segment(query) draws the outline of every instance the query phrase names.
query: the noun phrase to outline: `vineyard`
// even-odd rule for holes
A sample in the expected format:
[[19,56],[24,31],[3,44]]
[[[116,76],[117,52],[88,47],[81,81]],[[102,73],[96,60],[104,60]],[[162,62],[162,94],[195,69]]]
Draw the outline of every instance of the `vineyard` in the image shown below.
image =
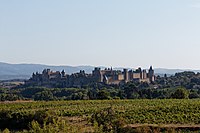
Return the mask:
[[[123,127],[126,127],[128,125],[146,124],[165,125],[189,125],[195,127],[200,123],[200,100],[196,99],[192,100],[183,99],[185,100],[166,99],[162,100],[154,99],[156,100],[92,100],[70,101],[52,101],[46,102],[42,101],[38,102],[20,102],[0,103],[0,127],[1,131],[6,130],[22,132],[38,132],[34,129],[38,126],[42,130],[44,127],[44,125],[54,127],[55,123],[60,124],[65,124],[64,126],[69,128],[64,130],[77,132],[83,128],[84,128],[84,132],[94,132],[96,128],[102,128],[105,126],[103,124],[112,120],[118,120],[124,123]],[[77,124],[75,128],[73,124]],[[111,125],[113,123],[108,123]]]

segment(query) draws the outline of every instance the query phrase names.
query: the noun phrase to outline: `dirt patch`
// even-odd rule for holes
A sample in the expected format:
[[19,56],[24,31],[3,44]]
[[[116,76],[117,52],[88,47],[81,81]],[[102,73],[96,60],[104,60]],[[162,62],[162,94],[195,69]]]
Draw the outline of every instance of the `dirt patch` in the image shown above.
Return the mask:
[[195,131],[199,131],[200,129],[200,124],[195,124],[197,125],[193,124],[129,124],[124,127],[130,127],[135,129],[140,128],[147,127],[153,129],[157,128],[162,129],[169,129],[182,130]]
[[87,117],[81,116],[75,116],[73,117],[62,117],[62,119],[67,120],[69,125],[72,126],[74,126],[80,129],[82,131],[80,132],[87,133],[85,132],[89,133],[93,133],[94,131],[94,127],[88,122]]
[[33,100],[19,100],[15,101],[1,101],[0,104],[4,104],[13,103],[21,103],[34,102]]

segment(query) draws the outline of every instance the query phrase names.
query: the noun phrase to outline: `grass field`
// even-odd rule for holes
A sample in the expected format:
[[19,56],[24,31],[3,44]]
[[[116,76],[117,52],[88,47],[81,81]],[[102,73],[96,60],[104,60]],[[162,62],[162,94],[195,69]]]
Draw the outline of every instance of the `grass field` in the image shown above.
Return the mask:
[[[197,129],[200,128],[200,99],[192,100],[183,100],[165,99],[163,100],[96,100],[74,101],[56,101],[44,102],[46,101],[40,102],[23,102],[19,101],[19,102],[0,103],[0,126],[1,122],[5,122],[5,112],[9,112],[7,115],[15,116],[17,119],[20,119],[25,114],[33,114],[38,111],[42,110],[49,111],[56,117],[60,118],[63,120],[67,120],[68,124],[72,126],[76,125],[76,127],[81,126],[78,128],[84,128],[91,132],[94,131],[94,126],[90,122],[92,115],[103,110],[111,108],[115,112],[113,113],[127,122],[125,126],[129,125],[129,126],[134,128],[141,127],[145,125],[151,127],[156,127],[161,126],[159,127],[189,128],[193,128]],[[16,112],[18,115],[16,117]]]

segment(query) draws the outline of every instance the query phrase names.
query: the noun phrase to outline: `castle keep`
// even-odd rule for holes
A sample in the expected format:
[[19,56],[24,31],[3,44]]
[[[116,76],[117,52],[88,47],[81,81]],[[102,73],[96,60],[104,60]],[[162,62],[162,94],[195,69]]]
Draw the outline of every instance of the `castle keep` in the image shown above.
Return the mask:
[[87,74],[84,70],[82,70],[78,73],[74,73],[70,75],[66,74],[64,70],[60,72],[58,71],[54,72],[49,69],[44,69],[42,73],[33,73],[32,77],[27,81],[26,81],[25,85],[32,86],[45,86],[50,87],[54,86],[59,87],[78,87],[92,83],[102,83],[112,85],[110,84],[120,85],[118,84],[123,84],[130,81],[147,82],[149,83],[154,81],[155,79],[154,71],[151,66],[148,71],[144,70],[140,68],[133,70],[123,69],[123,71],[119,70],[114,70],[111,68],[107,68],[103,70],[100,68],[95,67],[91,74]]

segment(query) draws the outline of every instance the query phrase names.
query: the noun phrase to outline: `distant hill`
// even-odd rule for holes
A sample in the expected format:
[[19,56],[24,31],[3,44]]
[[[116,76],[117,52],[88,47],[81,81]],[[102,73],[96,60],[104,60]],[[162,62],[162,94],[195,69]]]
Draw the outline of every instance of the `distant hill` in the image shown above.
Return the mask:
[[[42,72],[42,70],[48,68],[54,71],[59,71],[64,70],[69,74],[78,72],[81,70],[85,70],[86,73],[91,73],[94,68],[94,66],[52,66],[40,64],[12,64],[0,62],[0,80],[20,79],[29,79],[33,72]],[[156,68],[154,69],[156,74],[161,76],[165,74],[170,75],[172,75],[178,72],[188,71],[189,70],[173,69]],[[191,70],[195,72],[200,72],[200,70]],[[116,69],[122,70],[124,68],[113,68]],[[102,66],[101,68],[106,68]]]
[[161,76],[165,74],[167,74],[169,77],[169,75],[173,75],[178,72],[191,71],[195,72],[196,73],[200,72],[200,70],[196,70],[186,69],[172,69],[160,68],[156,68],[154,69],[156,74],[158,75],[162,75]]
[[33,72],[42,72],[42,70],[48,68],[54,71],[59,71],[64,70],[69,74],[73,73],[78,72],[81,70],[85,70],[85,72],[90,73],[95,68],[92,66],[75,66],[77,67],[71,66],[51,66],[39,64],[12,64],[4,63],[0,62],[0,80],[18,79],[29,79]]

